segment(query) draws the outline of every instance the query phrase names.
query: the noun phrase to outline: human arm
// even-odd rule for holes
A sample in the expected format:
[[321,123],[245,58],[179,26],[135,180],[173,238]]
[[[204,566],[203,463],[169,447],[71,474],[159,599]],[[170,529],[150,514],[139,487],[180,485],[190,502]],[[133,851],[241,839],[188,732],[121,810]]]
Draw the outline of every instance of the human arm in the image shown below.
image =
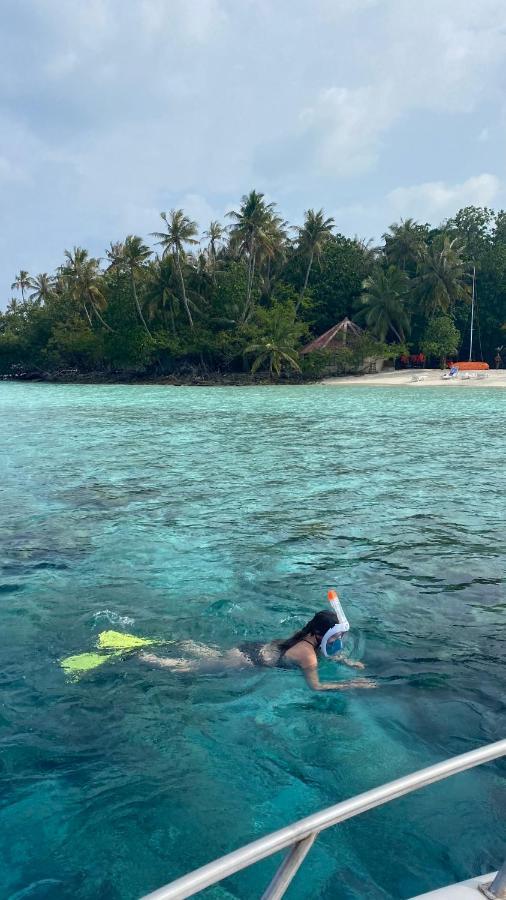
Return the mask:
[[286,653],[286,658],[290,660],[302,670],[307,684],[313,691],[335,691],[348,690],[354,688],[371,688],[376,687],[375,682],[365,679],[356,679],[345,682],[320,682],[318,674],[318,660],[315,649],[307,642],[302,641],[289,649]]
[[338,683],[336,682],[320,682],[316,665],[311,667],[301,667],[307,684],[312,690],[320,692],[325,691],[339,691],[352,689],[356,688],[361,689],[370,689],[376,687],[376,683],[366,679],[355,679],[345,682]]
[[338,655],[340,656],[335,657],[337,661],[351,668],[354,668],[362,670],[365,669],[365,664],[360,661],[350,659],[346,657],[342,654]]

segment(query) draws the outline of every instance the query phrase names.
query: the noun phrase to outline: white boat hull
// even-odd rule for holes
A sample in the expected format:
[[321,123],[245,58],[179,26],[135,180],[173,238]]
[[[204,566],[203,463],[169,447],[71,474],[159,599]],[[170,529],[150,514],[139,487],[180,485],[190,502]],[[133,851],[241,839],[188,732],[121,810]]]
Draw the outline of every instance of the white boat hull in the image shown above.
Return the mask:
[[491,873],[482,876],[420,895],[410,900],[478,900],[484,896],[478,889],[479,884],[490,884],[497,873]]

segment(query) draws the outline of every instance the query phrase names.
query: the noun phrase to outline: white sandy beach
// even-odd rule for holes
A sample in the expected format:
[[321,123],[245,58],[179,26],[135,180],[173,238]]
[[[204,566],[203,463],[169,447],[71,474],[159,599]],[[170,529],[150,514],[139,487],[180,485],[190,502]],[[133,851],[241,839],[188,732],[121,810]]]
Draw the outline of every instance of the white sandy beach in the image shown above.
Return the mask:
[[328,386],[376,386],[409,387],[418,390],[428,387],[440,387],[446,390],[476,389],[493,387],[506,388],[506,369],[491,370],[486,373],[486,377],[477,377],[477,373],[461,373],[473,375],[469,378],[464,378],[460,375],[451,379],[443,379],[441,369],[412,369],[408,370],[392,371],[388,370],[377,374],[356,376],[335,377],[323,379],[321,383]]

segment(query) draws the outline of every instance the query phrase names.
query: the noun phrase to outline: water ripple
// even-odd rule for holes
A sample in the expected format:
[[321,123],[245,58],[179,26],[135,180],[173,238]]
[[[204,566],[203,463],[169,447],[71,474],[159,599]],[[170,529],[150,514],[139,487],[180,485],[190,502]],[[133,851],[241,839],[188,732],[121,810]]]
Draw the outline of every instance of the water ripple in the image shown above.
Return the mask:
[[[418,394],[397,389],[352,391],[307,387],[227,389],[6,384],[0,383],[3,436],[0,523],[4,550],[0,575],[0,676],[1,896],[128,900],[290,820],[455,753],[504,736],[504,655],[506,635],[503,439],[506,412],[500,394],[491,390],[456,395],[430,389]],[[505,764],[500,762],[370,813],[320,837],[312,855],[311,877],[293,885],[293,900],[335,896],[337,876],[342,897],[376,899],[406,897],[495,867],[504,846]],[[75,685],[63,681],[59,658],[92,649],[99,631],[111,628],[174,641],[194,640],[225,648],[241,640],[280,637],[296,629],[320,606],[330,585],[340,587],[353,628],[351,651],[365,660],[380,686],[376,692],[311,695],[295,672],[244,671],[235,676],[177,677],[144,667],[133,657],[104,665]],[[273,869],[271,862],[208,892],[215,898],[256,896]],[[324,678],[349,677],[328,661],[321,666]]]

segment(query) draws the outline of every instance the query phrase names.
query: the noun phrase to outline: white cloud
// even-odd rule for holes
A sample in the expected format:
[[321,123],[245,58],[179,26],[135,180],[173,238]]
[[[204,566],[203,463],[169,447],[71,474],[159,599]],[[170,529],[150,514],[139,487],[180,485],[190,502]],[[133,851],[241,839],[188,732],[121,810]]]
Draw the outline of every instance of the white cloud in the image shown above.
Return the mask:
[[300,119],[303,129],[309,133],[316,132],[320,134],[316,155],[321,172],[332,175],[343,176],[358,174],[369,169],[377,159],[381,134],[391,125],[397,114],[391,98],[391,85],[386,83],[377,87],[373,86],[351,90],[343,87],[326,89],[320,94],[315,105],[302,111]]
[[220,0],[140,0],[140,16],[143,26],[147,32],[156,35],[169,29],[178,29],[183,36],[198,43],[206,42],[214,30],[219,30],[228,20]]
[[112,240],[121,240],[128,234],[135,234],[141,236],[150,243],[150,233],[156,230],[160,230],[160,211],[154,206],[150,207],[131,202],[127,202],[120,208],[115,210],[116,226],[115,234],[110,236]]
[[51,32],[56,36],[61,36],[65,43],[81,47],[91,53],[96,53],[100,46],[110,41],[119,26],[115,13],[113,0],[86,0],[85,4],[77,0],[66,0],[65,4],[56,0],[42,0],[41,6],[45,11],[45,20]]
[[79,60],[78,54],[72,50],[68,50],[50,59],[46,66],[47,75],[51,78],[59,78],[67,76],[75,69],[78,64]]
[[222,218],[223,210],[217,210],[210,205],[204,196],[198,194],[190,193],[184,196],[181,201],[181,206],[189,217],[197,222],[200,232],[206,230],[211,221]]
[[[499,84],[496,79],[498,67],[503,65],[506,51],[506,12],[502,0],[482,0],[478,7],[472,0],[428,0],[418,5],[401,0],[384,0],[384,13],[376,43],[371,42],[366,32],[354,69],[354,79],[359,72],[362,84],[352,87],[338,83],[323,90],[301,114],[301,124],[314,133],[316,146],[315,161],[324,174],[349,176],[371,170],[377,162],[383,137],[406,113],[445,112],[451,115],[457,112],[473,112],[482,100],[498,99]],[[337,16],[350,8],[346,0],[332,3],[321,0],[327,12],[332,8]],[[356,48],[356,36],[350,36],[350,47]]]
[[341,18],[345,15],[354,14],[362,10],[367,10],[378,5],[382,0],[317,0],[316,4],[317,12],[330,20],[335,20]]
[[0,183],[17,182],[26,180],[26,175],[22,168],[3,156],[0,156]]
[[[3,139],[0,163],[1,307],[16,267],[49,269],[66,245],[88,242],[96,251],[131,231],[146,235],[157,226],[158,210],[181,206],[204,227],[253,187],[280,202],[282,214],[294,222],[311,206],[342,211],[340,227],[351,232],[380,234],[392,219],[405,214],[438,220],[466,202],[505,202],[493,173],[468,178],[469,172],[495,173],[505,181],[503,151],[506,129],[501,89],[506,69],[506,7],[503,0],[354,0],[127,0],[24,0],[22,14],[10,3],[0,33],[0,129]],[[390,186],[413,185],[396,189],[384,200]]]
[[398,100],[403,107],[449,111],[470,111],[487,90],[497,91],[499,87],[495,77],[497,65],[502,65],[506,46],[506,13],[502,0],[480,0],[479,5],[473,0],[424,0],[423,4],[406,3],[402,0],[387,0],[387,15],[384,28],[388,33],[388,43],[385,54],[386,66],[382,66],[378,57],[374,66],[379,77],[387,69],[397,88]]
[[400,187],[390,192],[386,199],[393,216],[397,218],[410,216],[420,220],[438,223],[444,218],[450,216],[459,209],[467,205],[488,206],[494,203],[501,188],[500,180],[492,174],[484,173],[478,176],[474,176],[459,184],[449,185],[441,181],[437,182],[428,182],[408,187]]

